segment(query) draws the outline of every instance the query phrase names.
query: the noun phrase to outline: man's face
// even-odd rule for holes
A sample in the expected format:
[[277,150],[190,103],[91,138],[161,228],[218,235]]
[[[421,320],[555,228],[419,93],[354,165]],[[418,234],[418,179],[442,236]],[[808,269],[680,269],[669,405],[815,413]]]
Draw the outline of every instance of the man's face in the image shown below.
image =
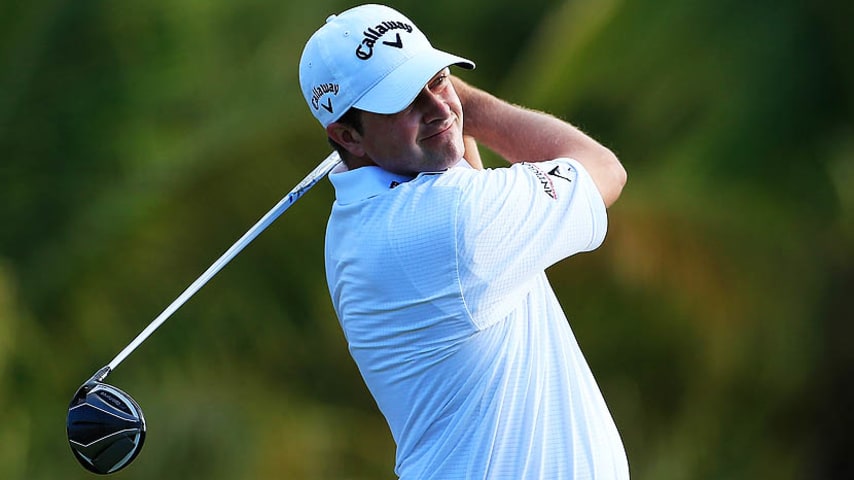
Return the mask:
[[405,174],[416,174],[420,172],[444,170],[452,166],[464,156],[463,131],[463,115],[461,103],[451,82],[447,67],[431,79],[412,103],[404,110],[395,114],[387,115],[362,112],[362,144],[366,156],[379,166],[389,171]]

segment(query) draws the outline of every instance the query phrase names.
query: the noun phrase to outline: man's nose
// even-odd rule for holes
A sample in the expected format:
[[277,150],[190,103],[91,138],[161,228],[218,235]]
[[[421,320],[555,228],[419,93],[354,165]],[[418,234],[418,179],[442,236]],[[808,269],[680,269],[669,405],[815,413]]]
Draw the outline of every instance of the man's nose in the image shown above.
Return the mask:
[[429,88],[425,87],[420,93],[417,99],[418,105],[422,112],[422,118],[424,123],[431,123],[437,121],[443,121],[449,117],[451,112],[449,105],[442,96],[436,93],[432,92]]

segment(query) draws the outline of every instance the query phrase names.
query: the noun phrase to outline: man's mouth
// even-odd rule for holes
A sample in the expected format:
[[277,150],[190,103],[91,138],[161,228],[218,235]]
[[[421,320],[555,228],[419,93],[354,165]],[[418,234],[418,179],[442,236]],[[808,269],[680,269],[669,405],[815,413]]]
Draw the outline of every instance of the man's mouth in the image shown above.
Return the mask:
[[449,120],[447,123],[435,131],[422,138],[422,141],[431,139],[440,135],[446,132],[452,128],[455,124],[453,120]]

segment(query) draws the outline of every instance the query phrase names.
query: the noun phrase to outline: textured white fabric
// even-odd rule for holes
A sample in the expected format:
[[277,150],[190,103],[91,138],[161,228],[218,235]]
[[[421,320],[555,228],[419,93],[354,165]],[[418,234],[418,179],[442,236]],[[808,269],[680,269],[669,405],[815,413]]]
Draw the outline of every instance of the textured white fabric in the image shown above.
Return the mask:
[[326,232],[326,270],[331,297],[354,360],[389,425],[397,447],[395,472],[403,479],[628,479],[627,459],[616,427],[543,270],[574,253],[596,249],[604,239],[607,221],[604,204],[589,174],[574,160],[560,159],[478,172],[463,163],[443,173],[426,173],[410,180],[370,166],[329,175],[337,194]]

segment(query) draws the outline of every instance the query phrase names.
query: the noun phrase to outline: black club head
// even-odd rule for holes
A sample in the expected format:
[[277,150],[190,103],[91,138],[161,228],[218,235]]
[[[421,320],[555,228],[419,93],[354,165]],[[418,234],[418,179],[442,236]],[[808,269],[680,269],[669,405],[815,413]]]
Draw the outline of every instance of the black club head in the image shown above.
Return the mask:
[[144,443],[146,426],[142,410],[132,397],[121,390],[105,383],[94,381],[82,385],[70,402],[67,419],[67,433],[70,446],[76,458],[83,467],[96,474],[107,474],[116,472],[130,464],[139,453]]

